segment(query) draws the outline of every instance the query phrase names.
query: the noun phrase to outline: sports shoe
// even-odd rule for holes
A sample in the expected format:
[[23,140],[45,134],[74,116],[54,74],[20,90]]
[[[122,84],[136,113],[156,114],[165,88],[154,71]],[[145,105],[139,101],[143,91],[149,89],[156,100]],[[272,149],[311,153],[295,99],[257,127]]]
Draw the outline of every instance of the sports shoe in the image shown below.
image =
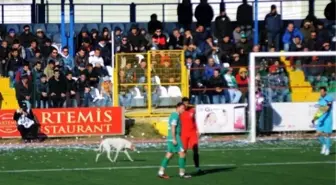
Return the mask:
[[326,146],[327,145],[323,145],[320,153],[323,154],[325,154],[327,149]]
[[168,175],[164,174],[160,175],[159,173],[158,176],[158,177],[164,179],[169,179],[170,177]]
[[326,156],[328,156],[330,154],[330,150],[326,148],[324,154]]
[[191,175],[183,174],[185,175],[180,175],[180,178],[187,179],[193,177]]

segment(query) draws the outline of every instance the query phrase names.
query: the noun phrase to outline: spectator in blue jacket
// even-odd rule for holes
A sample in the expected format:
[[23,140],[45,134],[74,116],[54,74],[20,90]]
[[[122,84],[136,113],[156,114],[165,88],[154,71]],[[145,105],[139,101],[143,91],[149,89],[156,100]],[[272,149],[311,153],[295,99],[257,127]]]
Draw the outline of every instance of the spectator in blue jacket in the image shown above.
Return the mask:
[[276,5],[272,5],[271,8],[271,12],[266,15],[265,20],[265,28],[267,32],[268,48],[269,48],[274,44],[275,47],[277,51],[279,51],[280,43],[280,34],[282,27],[282,22],[281,15],[277,13]]
[[293,23],[289,23],[285,32],[282,39],[284,45],[284,49],[285,51],[289,51],[289,48],[291,44],[292,44],[295,37],[299,37],[301,41],[302,40],[305,38],[303,38],[303,34],[298,30],[300,29],[295,28]]
[[217,64],[215,64],[214,59],[210,57],[209,59],[208,57],[208,63],[205,67],[204,72],[204,76],[206,80],[208,80],[213,76],[214,72],[215,69],[219,69],[221,67]]
[[64,66],[64,69],[67,71],[73,71],[74,67],[74,58],[70,55],[69,54],[69,48],[66,46],[62,48],[62,50],[61,54]]

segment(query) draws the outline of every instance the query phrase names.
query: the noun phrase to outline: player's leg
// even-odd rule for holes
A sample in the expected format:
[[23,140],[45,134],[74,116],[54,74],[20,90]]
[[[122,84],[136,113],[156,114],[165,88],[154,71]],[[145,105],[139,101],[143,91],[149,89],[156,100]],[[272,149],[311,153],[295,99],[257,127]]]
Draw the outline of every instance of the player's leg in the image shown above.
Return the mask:
[[324,129],[324,134],[325,144],[325,148],[326,148],[324,153],[325,155],[329,155],[330,153],[330,148],[332,143],[331,140],[332,127],[332,121],[331,117],[330,117],[325,120]]
[[179,155],[178,163],[179,169],[179,174],[181,178],[188,178],[192,177],[190,175],[186,175],[185,171],[186,163],[186,153],[184,149],[183,150],[183,145],[181,141],[182,140],[178,138],[177,141],[177,145],[175,145],[175,151],[177,151]]
[[168,151],[165,156],[161,163],[158,173],[158,175],[160,178],[164,178],[165,179],[169,178],[169,176],[165,174],[165,170],[167,167],[171,158],[173,157],[173,153]]
[[326,147],[324,134],[320,131],[317,130],[316,135],[316,136],[318,139],[321,145],[321,152],[319,153],[324,154],[325,153]]
[[165,170],[167,167],[171,158],[173,157],[174,149],[174,145],[171,141],[167,142],[167,152],[163,160],[162,161],[158,172],[158,176],[161,178],[165,178],[166,179],[170,177],[165,174]]
[[200,161],[199,163],[200,159],[199,154],[198,139],[197,134],[195,134],[191,136],[189,141],[189,145],[193,151],[193,159],[196,170],[197,168],[197,173],[204,173],[200,168]]

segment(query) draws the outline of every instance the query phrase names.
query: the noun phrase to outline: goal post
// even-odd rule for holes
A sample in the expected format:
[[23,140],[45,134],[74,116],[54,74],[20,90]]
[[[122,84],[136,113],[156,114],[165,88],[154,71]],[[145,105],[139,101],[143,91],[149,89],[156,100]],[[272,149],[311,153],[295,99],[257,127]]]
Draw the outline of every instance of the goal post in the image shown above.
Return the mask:
[[[286,57],[313,57],[317,56],[322,57],[336,57],[336,52],[332,51],[328,52],[253,52],[249,54],[249,76],[248,107],[248,115],[250,127],[250,131],[248,140],[253,143],[257,141],[256,128],[257,124],[256,105],[256,81],[256,69],[257,67],[256,62],[256,58],[269,57],[279,57],[277,58]],[[336,69],[334,65],[332,66]]]

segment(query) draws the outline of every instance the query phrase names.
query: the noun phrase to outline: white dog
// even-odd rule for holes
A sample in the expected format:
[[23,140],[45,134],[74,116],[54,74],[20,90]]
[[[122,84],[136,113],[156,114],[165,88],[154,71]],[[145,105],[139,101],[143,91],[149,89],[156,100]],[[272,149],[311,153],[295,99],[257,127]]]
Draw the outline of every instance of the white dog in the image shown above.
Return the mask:
[[[128,158],[129,160],[133,162],[133,160],[128,153],[127,150],[128,149],[135,151],[137,151],[134,145],[129,141],[125,139],[121,138],[107,138],[102,141],[101,142],[98,149],[95,151],[98,151],[98,153],[96,156],[96,161],[97,163],[98,159],[103,152],[105,151],[107,154],[107,158],[112,162],[116,162],[118,156],[120,151],[123,151]],[[116,154],[113,161],[110,156],[111,150],[113,154],[114,150],[116,153]]]

